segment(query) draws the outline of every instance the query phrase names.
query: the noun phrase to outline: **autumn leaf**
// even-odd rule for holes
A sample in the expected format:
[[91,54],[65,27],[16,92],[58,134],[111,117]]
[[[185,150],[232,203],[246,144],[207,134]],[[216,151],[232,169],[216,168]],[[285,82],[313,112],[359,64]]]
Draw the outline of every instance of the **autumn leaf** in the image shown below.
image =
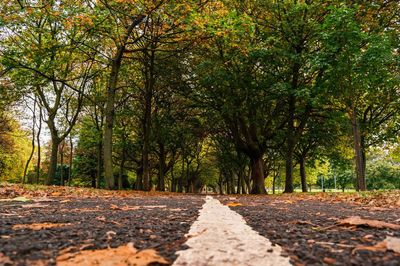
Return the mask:
[[335,264],[337,261],[335,259],[327,257],[326,256],[323,260],[324,263],[331,265]]
[[157,254],[155,250],[151,249],[147,249],[138,251],[134,248],[133,243],[129,243],[126,245],[115,248],[111,248],[98,250],[85,250],[75,253],[67,253],[63,254],[56,259],[56,266],[70,266],[81,265],[92,266],[113,265],[126,266],[130,265],[143,266],[149,265],[155,263],[165,265],[170,263],[164,258]]
[[377,220],[364,219],[358,216],[353,216],[342,220],[340,220],[336,223],[339,225],[348,226],[363,226],[375,228],[380,228],[378,229],[385,228],[397,230],[400,229],[400,225],[385,222]]
[[0,252],[0,265],[11,265],[13,264],[10,258],[4,254],[5,253]]
[[72,225],[69,223],[35,223],[31,224],[18,224],[13,226],[12,229],[15,230],[24,229],[39,230],[52,228],[59,227],[67,226]]
[[140,208],[139,206],[124,206],[120,207],[116,205],[112,204],[110,205],[110,209],[115,210],[124,210],[122,211],[136,210]]
[[236,202],[230,202],[226,204],[226,206],[231,207],[242,206],[243,204]]
[[10,199],[0,199],[0,201],[9,201],[24,202],[28,202],[32,201],[32,200],[22,196],[18,197],[17,197]]

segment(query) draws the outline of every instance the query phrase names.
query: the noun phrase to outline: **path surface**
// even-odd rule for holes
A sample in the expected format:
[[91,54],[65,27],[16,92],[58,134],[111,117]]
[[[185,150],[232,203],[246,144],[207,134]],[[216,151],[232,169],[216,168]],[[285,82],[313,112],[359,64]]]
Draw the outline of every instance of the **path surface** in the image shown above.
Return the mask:
[[[400,205],[389,204],[379,207],[367,203],[357,204],[340,201],[331,202],[318,199],[313,194],[305,198],[298,196],[216,196],[207,199],[202,195],[186,195],[170,193],[150,193],[103,191],[70,188],[47,187],[37,191],[17,190],[0,186],[0,265],[56,265],[59,257],[76,252],[105,250],[122,247],[131,242],[137,250],[154,249],[171,264],[180,265],[280,265],[288,265],[289,258],[291,264],[297,266],[357,265],[364,266],[400,266],[400,251],[358,249],[359,246],[374,247],[388,236],[400,238],[400,230],[385,228],[342,226],[337,225],[338,220],[357,215],[366,219],[372,219],[400,225]],[[8,200],[19,196],[30,198],[28,202]],[[375,203],[384,201],[376,198]],[[33,224],[37,228],[30,228]]]
[[228,204],[234,201],[237,206],[229,207],[244,217],[248,225],[275,244],[280,245],[289,256],[293,265],[335,265],[356,266],[400,266],[400,254],[392,251],[379,250],[355,249],[361,246],[371,247],[382,241],[388,236],[400,238],[400,231],[387,228],[378,228],[363,226],[338,226],[336,221],[353,216],[359,216],[365,219],[372,219],[400,225],[400,208],[394,205],[389,208],[384,208],[361,204],[351,204],[343,202],[329,202],[324,200],[296,197],[291,198],[267,196],[218,196],[222,204]]
[[189,249],[178,252],[179,256],[172,266],[184,266],[188,265],[195,266],[211,266],[228,265],[233,266],[237,265],[250,266],[255,266],[259,265],[268,266],[283,266],[290,265],[289,258],[280,256],[281,249],[278,245],[273,245],[269,240],[263,237],[249,227],[241,216],[208,195],[198,218],[191,227],[189,233],[189,239],[186,243]]

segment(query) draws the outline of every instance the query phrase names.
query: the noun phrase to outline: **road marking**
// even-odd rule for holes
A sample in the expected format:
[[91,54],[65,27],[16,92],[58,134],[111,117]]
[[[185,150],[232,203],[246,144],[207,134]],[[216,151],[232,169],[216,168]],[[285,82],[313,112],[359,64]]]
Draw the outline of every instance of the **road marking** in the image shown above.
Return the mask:
[[217,200],[208,195],[197,219],[192,225],[188,234],[189,239],[185,243],[190,249],[182,250],[177,252],[178,257],[172,266],[218,266],[222,265],[267,266],[283,266],[290,265],[289,258],[281,256],[281,247],[277,245],[273,246],[268,239],[260,235],[249,226],[246,223],[242,216],[223,205]]

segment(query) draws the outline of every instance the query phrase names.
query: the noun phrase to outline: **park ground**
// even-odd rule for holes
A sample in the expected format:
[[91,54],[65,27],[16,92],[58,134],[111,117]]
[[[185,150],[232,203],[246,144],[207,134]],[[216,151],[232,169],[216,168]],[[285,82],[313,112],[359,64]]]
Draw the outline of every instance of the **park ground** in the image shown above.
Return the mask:
[[[96,258],[100,261],[121,256],[131,256],[131,260],[125,260],[127,265],[170,265],[177,259],[176,251],[187,249],[185,245],[190,226],[196,221],[206,195],[149,192],[121,191],[112,191],[65,187],[26,186],[6,184],[0,184],[0,265],[73,265],[86,257]],[[240,214],[251,228],[283,249],[282,256],[288,256],[292,265],[400,265],[400,191],[352,193],[316,193],[254,196],[248,195],[211,195],[234,211]]]

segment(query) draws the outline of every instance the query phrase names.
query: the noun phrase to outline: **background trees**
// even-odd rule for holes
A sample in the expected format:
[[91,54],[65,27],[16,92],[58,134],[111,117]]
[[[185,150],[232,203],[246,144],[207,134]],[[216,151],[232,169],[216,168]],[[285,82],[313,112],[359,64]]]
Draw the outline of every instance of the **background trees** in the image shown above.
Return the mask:
[[[42,0],[18,2],[8,1],[1,3],[0,34],[1,75],[0,122],[0,164],[9,172],[11,155],[20,156],[28,174],[35,170],[36,179],[27,178],[28,182],[44,180],[40,170],[47,172],[46,184],[71,184],[96,187],[187,192],[212,191],[223,193],[265,193],[268,188],[274,191],[285,181],[285,192],[291,193],[297,188],[305,192],[323,183],[325,187],[366,189],[397,186],[396,159],[368,166],[367,160],[382,161],[385,156],[377,156],[377,149],[391,154],[397,151],[399,109],[398,32],[399,7],[396,1],[349,2],[345,1],[216,1],[95,1],[87,0],[58,2]],[[36,114],[27,124],[15,111],[24,105]],[[31,146],[26,140],[27,130],[32,131]],[[43,153],[40,143],[47,142]],[[22,99],[37,99],[34,106],[31,101]]]

